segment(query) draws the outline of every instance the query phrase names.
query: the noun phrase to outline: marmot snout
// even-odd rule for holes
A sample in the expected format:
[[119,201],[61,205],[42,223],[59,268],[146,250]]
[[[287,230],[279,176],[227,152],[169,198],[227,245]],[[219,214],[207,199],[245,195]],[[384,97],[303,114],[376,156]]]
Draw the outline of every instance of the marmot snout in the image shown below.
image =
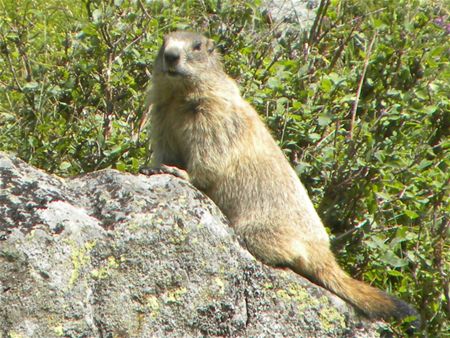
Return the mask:
[[203,36],[188,32],[176,32],[169,35],[165,38],[163,46],[160,51],[155,68],[155,73],[163,73],[173,77],[181,77],[177,80],[186,81],[190,78],[195,78],[200,74],[198,69],[205,69],[205,64],[208,67],[214,66],[218,57],[215,53],[213,41]]

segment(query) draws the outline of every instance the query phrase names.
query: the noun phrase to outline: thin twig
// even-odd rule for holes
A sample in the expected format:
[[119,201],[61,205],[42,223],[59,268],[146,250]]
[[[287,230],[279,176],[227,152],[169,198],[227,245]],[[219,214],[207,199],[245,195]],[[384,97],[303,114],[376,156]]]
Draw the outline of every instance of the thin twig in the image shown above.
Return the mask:
[[[365,225],[369,223],[369,221],[368,220],[364,220],[352,228],[337,236],[333,239],[333,242],[337,242],[352,234],[357,231],[360,231]],[[373,222],[374,221],[370,222],[373,223]]]
[[352,28],[346,39],[342,43],[341,42],[337,51],[334,55],[332,60],[331,61],[329,67],[328,65],[328,70],[331,71],[334,67],[336,63],[341,55],[344,49],[348,44],[351,39],[353,38],[353,34],[355,30],[359,28],[362,21],[357,21],[355,25]]
[[353,140],[353,133],[356,116],[356,112],[358,107],[359,100],[361,92],[365,77],[366,72],[371,54],[373,46],[377,36],[377,32],[375,32],[374,36],[373,36],[367,51],[364,63],[363,71],[362,72],[359,83],[354,104],[352,108],[351,117],[350,129],[349,134],[349,139]]
[[283,112],[284,123],[282,131],[281,140],[280,139],[281,145],[284,141],[285,132],[286,130],[288,121],[288,117],[287,117],[289,109],[289,101],[287,101],[286,104],[286,109],[284,113]]
[[152,18],[153,17],[149,14],[141,0],[138,1],[139,5],[139,6],[143,12],[147,19],[151,20]]
[[114,63],[131,47],[137,43],[140,40],[144,37],[145,33],[146,32],[144,32],[140,34],[140,35],[135,38],[127,45],[114,57],[113,62]]
[[309,36],[308,41],[310,46],[312,46],[316,40],[315,40],[317,35],[320,30],[320,27],[330,2],[327,0],[321,0],[319,6],[317,10],[315,19],[309,33]]

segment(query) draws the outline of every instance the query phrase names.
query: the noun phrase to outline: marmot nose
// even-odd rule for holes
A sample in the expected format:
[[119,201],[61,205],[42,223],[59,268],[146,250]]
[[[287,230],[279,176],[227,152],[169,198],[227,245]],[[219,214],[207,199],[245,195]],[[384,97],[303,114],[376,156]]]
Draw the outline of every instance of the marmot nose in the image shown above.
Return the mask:
[[177,49],[168,49],[170,50],[165,50],[164,54],[164,58],[167,64],[172,65],[177,63],[180,58],[180,51]]

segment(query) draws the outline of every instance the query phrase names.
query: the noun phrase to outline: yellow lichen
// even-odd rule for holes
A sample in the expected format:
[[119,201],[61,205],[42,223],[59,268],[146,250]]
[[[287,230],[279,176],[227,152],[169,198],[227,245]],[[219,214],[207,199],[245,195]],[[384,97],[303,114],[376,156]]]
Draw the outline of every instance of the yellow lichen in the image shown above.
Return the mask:
[[297,309],[299,314],[303,312],[305,309],[309,308],[314,307],[320,304],[320,300],[316,298],[311,296],[307,291],[307,290],[298,284],[293,283],[289,284],[287,289],[280,289],[276,291],[277,296],[282,299],[285,300],[295,301],[297,304]]
[[274,287],[272,283],[266,283],[262,286],[266,289],[273,289]]
[[9,337],[12,338],[22,338],[25,336],[22,334],[14,331],[10,331],[12,332],[9,332]]
[[146,297],[145,307],[146,306],[150,311],[150,315],[152,318],[156,318],[158,316],[160,308],[160,304],[158,299],[157,297],[153,295],[150,295]]
[[[119,267],[119,264],[113,256],[109,256],[107,260],[107,262],[106,266],[101,267],[98,269],[93,269],[91,272],[92,277],[96,279],[103,279],[109,277],[111,274],[111,272]],[[121,256],[120,261],[124,260]]]
[[182,287],[180,288],[169,291],[165,294],[165,302],[168,303],[178,303],[181,299],[184,294],[186,294],[187,290],[186,288]]
[[55,327],[54,326],[53,330],[57,336],[63,336],[64,334],[64,330],[62,325],[59,325]]
[[72,254],[71,259],[73,267],[72,273],[69,282],[69,289],[73,286],[79,277],[80,271],[83,267],[90,263],[91,258],[90,255],[90,251],[96,246],[96,241],[89,241],[85,243],[83,247],[79,247],[72,241],[67,241],[72,249]]
[[186,240],[190,231],[189,229],[185,228],[181,229],[176,229],[178,230],[173,232],[175,232],[173,237],[170,238],[171,243],[176,245],[183,244]]
[[282,299],[285,300],[289,300],[290,298],[290,297],[287,291],[282,289],[280,289],[276,291],[276,293],[277,297]]
[[218,277],[217,276],[214,280],[215,283],[218,288],[218,294],[223,295],[225,291],[225,285],[223,281],[223,280]]
[[325,307],[324,307],[320,310],[319,315],[320,320],[322,328],[326,331],[330,331],[336,328],[345,328],[346,326],[345,321],[345,317],[335,308],[330,305]]

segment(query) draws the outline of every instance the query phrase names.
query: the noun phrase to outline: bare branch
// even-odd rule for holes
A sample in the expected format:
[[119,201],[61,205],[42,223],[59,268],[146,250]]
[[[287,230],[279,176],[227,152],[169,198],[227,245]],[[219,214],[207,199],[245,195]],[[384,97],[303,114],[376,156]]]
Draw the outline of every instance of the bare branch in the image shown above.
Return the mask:
[[352,109],[351,115],[351,119],[349,135],[349,139],[353,139],[353,133],[357,110],[360,96],[365,77],[366,72],[374,43],[376,39],[377,35],[377,33],[375,33],[369,45],[366,55],[363,68],[358,87],[355,100]]

